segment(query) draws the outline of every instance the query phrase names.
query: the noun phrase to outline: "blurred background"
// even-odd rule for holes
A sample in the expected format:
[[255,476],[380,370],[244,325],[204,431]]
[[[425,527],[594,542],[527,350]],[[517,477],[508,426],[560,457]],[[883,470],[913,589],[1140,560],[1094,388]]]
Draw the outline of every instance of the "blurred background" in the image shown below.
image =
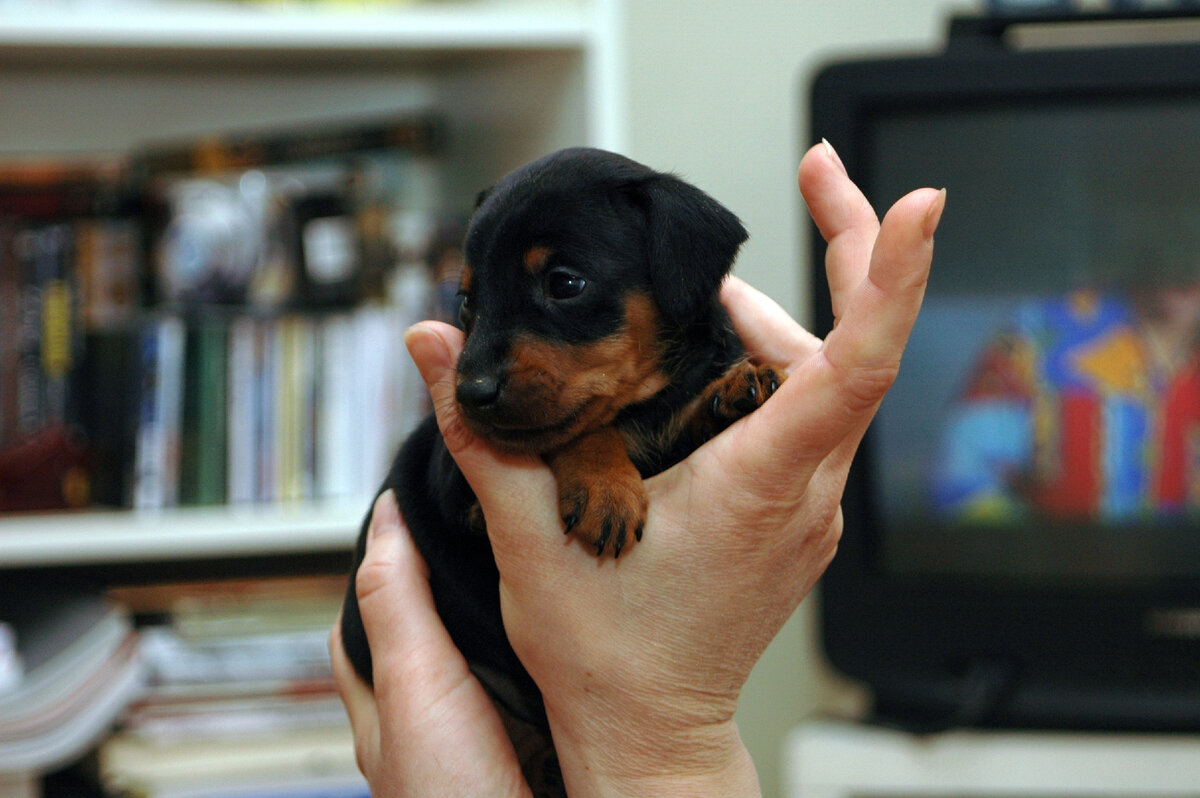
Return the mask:
[[[426,408],[395,340],[408,322],[446,309],[440,298],[457,265],[456,242],[475,192],[520,163],[561,146],[593,143],[693,181],[739,215],[751,233],[735,271],[805,322],[809,312],[808,227],[796,184],[796,165],[811,141],[806,114],[809,80],[829,58],[937,50],[951,13],[979,10],[976,3],[941,0],[745,0],[738,2],[649,0],[203,3],[165,0],[0,0],[0,483],[0,630],[0,663],[7,649],[9,726],[0,724],[0,795],[36,795],[44,772],[62,772],[109,738],[85,775],[56,776],[45,789],[55,795],[84,790],[170,794],[165,784],[213,781],[210,771],[146,775],[147,761],[166,761],[169,741],[273,723],[279,708],[236,711],[269,692],[262,674],[193,677],[223,684],[225,693],[183,688],[180,669],[271,620],[297,648],[279,650],[280,636],[260,644],[294,665],[313,650],[287,636],[326,628],[336,610],[345,552],[396,442]],[[788,729],[824,710],[852,711],[860,696],[831,677],[817,651],[809,600],[770,648],[748,683],[738,718],[768,796],[781,794],[781,744]],[[66,710],[29,678],[73,644],[114,616],[104,640],[83,648],[99,672],[113,674],[107,711],[93,700]],[[339,722],[322,673],[278,676],[312,688],[312,729]],[[337,785],[347,752],[333,743],[326,775]],[[91,726],[61,721],[88,707],[95,710]],[[18,606],[15,595],[37,591],[41,604]],[[143,643],[135,657],[127,642],[136,627]],[[46,637],[44,652],[30,657],[29,641]],[[117,738],[105,737],[115,717],[123,726]],[[351,373],[381,372],[369,385]],[[219,708],[198,721],[195,706]]]

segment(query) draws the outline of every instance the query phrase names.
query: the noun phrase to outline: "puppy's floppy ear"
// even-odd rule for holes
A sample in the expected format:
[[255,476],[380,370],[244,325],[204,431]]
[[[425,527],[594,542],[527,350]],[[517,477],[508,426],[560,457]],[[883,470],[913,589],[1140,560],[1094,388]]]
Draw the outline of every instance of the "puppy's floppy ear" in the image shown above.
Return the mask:
[[635,196],[647,219],[651,283],[660,308],[671,321],[683,322],[701,311],[707,304],[731,268],[739,247],[748,237],[746,230],[734,214],[700,189],[670,174],[657,173],[638,183]]

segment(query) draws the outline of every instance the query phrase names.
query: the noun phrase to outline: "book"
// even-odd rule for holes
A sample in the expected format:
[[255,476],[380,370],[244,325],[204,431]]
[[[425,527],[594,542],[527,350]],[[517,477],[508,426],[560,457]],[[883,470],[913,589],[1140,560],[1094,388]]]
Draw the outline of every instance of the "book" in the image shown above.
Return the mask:
[[18,272],[15,249],[16,226],[13,221],[0,217],[0,450],[16,442],[17,420],[19,414],[18,393],[17,389],[21,348],[21,314],[20,310],[21,280]]
[[317,400],[315,488],[318,497],[346,496],[364,492],[363,467],[358,444],[364,420],[355,401],[355,389],[358,370],[355,365],[356,343],[353,314],[340,313],[324,317],[320,327],[319,396]]
[[365,784],[356,768],[351,730],[333,680],[326,642],[345,590],[345,577],[323,575],[182,582],[118,587],[108,593],[145,621],[141,633],[147,687],[124,715],[120,729],[98,752],[100,781],[109,792],[133,795],[365,795]]
[[278,474],[279,478],[277,498],[289,501],[311,498],[313,494],[313,426],[316,355],[316,340],[313,322],[305,317],[290,314],[279,322],[279,379],[276,389],[277,403],[275,411]]
[[330,796],[369,796],[367,785],[357,768],[352,735],[347,723],[326,728],[300,730],[257,738],[233,737],[222,739],[205,738],[167,742],[151,740],[135,734],[121,732],[108,739],[97,752],[100,781],[110,793],[158,798],[185,798],[229,796]]
[[231,503],[253,502],[258,496],[258,441],[256,427],[259,405],[257,397],[259,358],[257,323],[252,317],[240,316],[231,321],[228,337],[227,376],[227,489],[227,500]]
[[69,266],[74,253],[72,228],[65,224],[53,223],[19,227],[13,239],[14,266],[19,280],[17,291],[17,321],[16,416],[11,438],[17,441],[28,439],[50,426],[71,421],[70,408],[69,377],[77,351],[73,272]]
[[83,356],[77,378],[80,385],[87,386],[87,401],[80,404],[80,421],[86,437],[91,470],[91,504],[112,507],[131,507],[139,412],[142,390],[140,340],[142,326],[134,321],[121,325],[110,325],[87,332]]
[[185,327],[180,317],[164,316],[150,321],[139,337],[139,372],[142,382],[140,394],[132,495],[132,506],[141,509],[155,509],[174,506],[178,503]]
[[227,413],[229,404],[228,391],[229,324],[222,317],[206,317],[194,321],[187,326],[186,334],[181,441],[179,503],[186,505],[220,504],[226,500],[228,453]]
[[22,683],[24,667],[16,646],[16,636],[15,631],[10,623],[0,620],[0,695],[14,690]]
[[14,773],[0,773],[0,798],[42,798],[41,780],[38,775],[31,772]]
[[23,672],[19,683],[0,694],[0,772],[41,772],[76,759],[107,732],[111,725],[142,687],[142,673],[136,635],[124,611],[99,597],[90,595],[7,595],[2,618],[13,628]]
[[136,317],[141,301],[141,226],[137,218],[113,215],[80,220],[76,226],[77,249],[76,266],[83,326],[88,330],[103,330],[115,325],[126,325]]

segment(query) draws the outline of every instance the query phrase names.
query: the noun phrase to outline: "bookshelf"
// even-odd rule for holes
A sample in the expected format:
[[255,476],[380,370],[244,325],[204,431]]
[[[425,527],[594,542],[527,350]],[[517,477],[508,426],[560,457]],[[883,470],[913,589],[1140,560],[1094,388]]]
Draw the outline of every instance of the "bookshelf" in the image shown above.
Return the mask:
[[[550,149],[580,143],[621,147],[618,0],[555,3],[526,0],[458,0],[352,6],[117,0],[44,9],[33,3],[5,3],[0,12],[0,96],[22,113],[0,116],[0,160],[83,157],[123,152],[148,141],[185,139],[217,131],[268,128],[389,113],[432,111],[445,120],[448,146],[438,157],[444,169],[437,199],[448,207],[467,207],[477,190],[510,168]],[[122,510],[0,516],[0,569],[22,569],[327,552],[350,548],[369,497],[334,500],[137,511]]]
[[571,49],[585,46],[591,33],[587,7],[583,3],[453,2],[414,4],[369,4],[362,7],[300,4],[284,5],[260,4],[127,2],[77,6],[50,16],[19,4],[3,12],[5,23],[0,39],[2,46],[40,53],[97,49],[127,51],[131,48],[201,52],[304,50],[308,52],[344,49],[392,51],[398,57],[407,59],[417,55],[458,54],[485,49],[508,50],[562,48]]

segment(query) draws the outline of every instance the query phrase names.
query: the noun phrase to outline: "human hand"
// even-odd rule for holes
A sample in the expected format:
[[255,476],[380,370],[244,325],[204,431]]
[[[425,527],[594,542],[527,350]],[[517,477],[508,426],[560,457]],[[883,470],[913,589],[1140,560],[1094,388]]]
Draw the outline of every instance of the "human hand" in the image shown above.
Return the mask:
[[357,762],[375,796],[529,796],[517,758],[495,708],[447,633],[435,609],[426,566],[401,519],[394,495],[388,490],[376,501],[369,526],[366,553],[355,578],[360,609],[375,663],[374,691],[359,679],[343,649],[339,620],[328,638],[335,680],[354,731]]
[[823,342],[801,328],[770,300],[733,278],[721,295],[746,346],[759,360],[785,366],[790,376],[771,400],[676,466],[646,482],[651,499],[645,538],[628,558],[598,560],[561,531],[553,476],[539,459],[498,452],[463,427],[454,400],[454,365],[463,335],[447,325],[421,324],[408,334],[408,346],[430,388],[445,442],[481,501],[501,577],[501,599],[508,638],[542,691],[568,789],[572,795],[757,794],[757,780],[732,718],[739,693],[754,663],[832,559],[841,530],[840,499],[851,460],[880,400],[895,378],[904,346],[921,303],[932,254],[932,237],[944,206],[944,194],[925,188],[900,199],[880,224],[869,204],[846,175],[832,149],[817,145],[802,161],[799,182],[818,227],[830,244],[826,263],[837,327]]

